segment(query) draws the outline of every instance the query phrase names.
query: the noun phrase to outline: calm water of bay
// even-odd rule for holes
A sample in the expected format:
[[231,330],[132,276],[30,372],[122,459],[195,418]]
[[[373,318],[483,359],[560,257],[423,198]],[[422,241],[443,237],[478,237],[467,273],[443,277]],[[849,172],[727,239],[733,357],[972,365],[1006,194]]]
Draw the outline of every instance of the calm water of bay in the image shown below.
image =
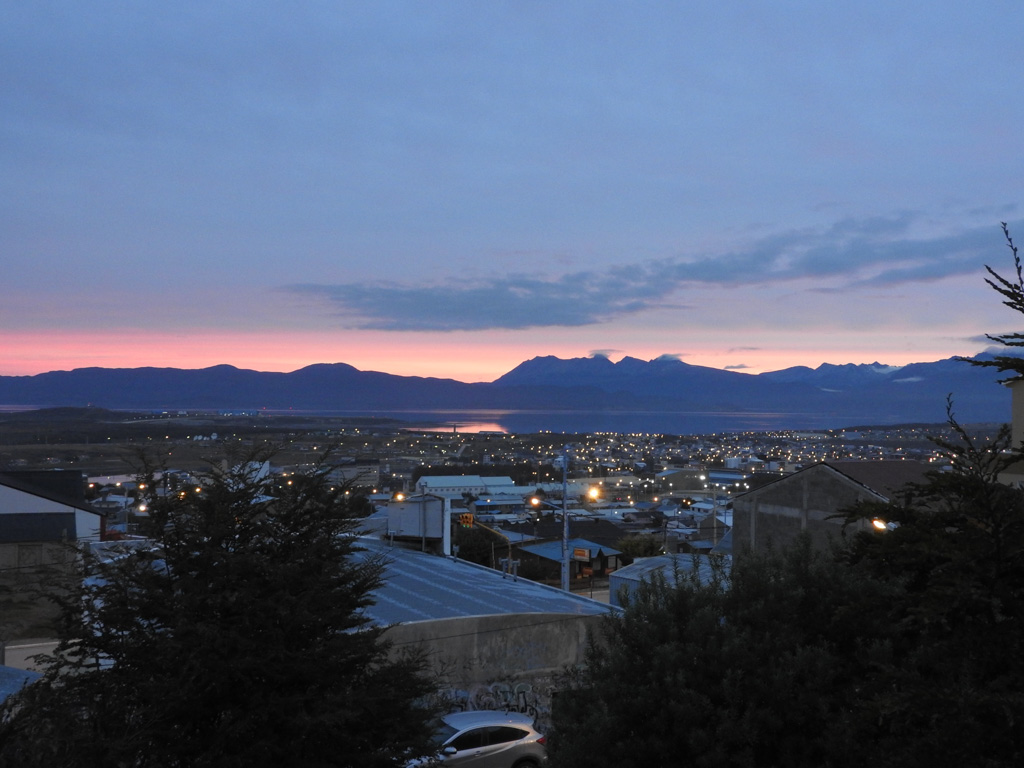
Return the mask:
[[694,412],[606,412],[558,411],[368,411],[343,413],[353,417],[372,417],[399,420],[405,428],[468,433],[495,432],[515,434],[546,432],[572,434],[607,432],[629,434],[673,434],[680,435],[734,432],[807,431],[880,423],[867,415],[862,419],[806,413]]
[[[748,412],[560,411],[525,410],[472,410],[462,411],[444,410],[418,411],[400,410],[340,411],[264,410],[265,414],[279,416],[291,415],[332,417],[359,420],[386,420],[390,426],[407,429],[469,433],[490,432],[513,434],[549,432],[559,434],[608,433],[694,435],[730,432],[814,431],[864,425],[883,425],[887,422],[869,414],[862,417],[811,413]],[[18,406],[0,405],[0,412],[34,411],[34,406]],[[248,409],[223,409],[219,413],[256,413]]]

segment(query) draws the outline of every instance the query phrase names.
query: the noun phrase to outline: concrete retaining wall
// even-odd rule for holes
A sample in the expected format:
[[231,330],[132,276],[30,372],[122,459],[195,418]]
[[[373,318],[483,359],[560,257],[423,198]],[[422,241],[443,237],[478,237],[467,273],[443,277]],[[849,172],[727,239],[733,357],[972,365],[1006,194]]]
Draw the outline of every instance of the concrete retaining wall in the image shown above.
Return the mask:
[[550,710],[551,697],[557,678],[566,669],[583,662],[588,633],[597,627],[603,616],[533,613],[447,619],[403,624],[390,628],[385,635],[397,651],[411,646],[425,649],[433,670],[442,680],[453,709],[513,709],[531,714],[543,725]]

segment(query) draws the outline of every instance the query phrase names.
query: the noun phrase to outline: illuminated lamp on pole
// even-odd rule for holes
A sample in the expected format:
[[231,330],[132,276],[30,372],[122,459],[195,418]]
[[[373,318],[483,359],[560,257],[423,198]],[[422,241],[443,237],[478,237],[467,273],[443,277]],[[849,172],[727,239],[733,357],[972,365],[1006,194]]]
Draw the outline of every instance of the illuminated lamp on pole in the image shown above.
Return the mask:
[[[562,499],[561,508],[563,525],[561,543],[561,589],[566,592],[570,591],[570,555],[568,543],[569,539],[569,520],[567,512],[567,481],[568,445],[563,448],[562,465]],[[557,505],[537,497],[531,497],[531,503],[535,508],[542,504],[555,509],[560,509]]]

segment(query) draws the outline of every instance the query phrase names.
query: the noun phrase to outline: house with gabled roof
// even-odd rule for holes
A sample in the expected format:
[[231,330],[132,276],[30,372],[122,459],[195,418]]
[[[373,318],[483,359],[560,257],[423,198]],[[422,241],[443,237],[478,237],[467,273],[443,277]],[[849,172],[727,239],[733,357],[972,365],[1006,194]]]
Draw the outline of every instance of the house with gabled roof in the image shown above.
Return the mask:
[[455,475],[451,476],[424,475],[417,480],[415,487],[416,493],[427,493],[457,498],[464,494],[479,496],[483,494],[513,494],[517,491],[514,481],[508,476]]
[[682,554],[669,554],[640,558],[611,575],[609,581],[609,591],[610,605],[622,608],[625,600],[638,591],[642,582],[650,582],[659,577],[664,578],[669,587],[679,585],[679,575],[693,573],[701,584],[709,584],[716,576],[716,567],[720,574],[728,572],[729,560],[727,556],[719,560],[720,565],[716,566],[713,555],[693,553]]
[[[1006,381],[1005,385],[1011,390],[1011,436],[1013,448],[1018,448],[1024,445],[1024,379],[1017,378]],[[1024,462],[1016,462],[1001,473],[999,478],[1000,482],[1017,487],[1024,487]]]
[[[843,510],[861,501],[888,502],[898,500],[909,484],[925,482],[929,467],[921,462],[899,460],[895,461],[833,461],[816,464],[735,497],[733,501],[732,547],[734,555],[740,556],[744,550],[759,550],[769,546],[783,547],[802,534],[808,534],[814,545],[826,547],[829,541],[843,535],[844,520],[839,515]],[[863,521],[855,525],[855,530],[865,529],[871,523]]]
[[[570,579],[606,576],[617,569],[620,565],[621,550],[578,537],[568,539],[567,543],[570,560],[569,571]],[[524,556],[534,559],[548,569],[553,576],[561,572],[562,556],[562,542],[558,540],[550,540],[521,546],[519,550]]]
[[[0,663],[0,703],[19,691],[26,685],[40,678],[41,674],[35,671],[25,670],[4,666]],[[0,658],[0,662],[4,660]]]
[[69,470],[50,470],[46,471],[0,472],[0,551],[11,552],[19,546],[74,541],[100,540],[104,531],[105,515],[86,501],[84,493],[84,479],[81,472]]
[[105,533],[105,518],[102,512],[92,507],[85,499],[84,480],[82,472],[69,470],[0,472],[0,585],[9,589],[8,600],[0,611],[0,638],[17,635],[23,627],[32,624],[25,615],[38,613],[30,607],[39,600],[25,596],[45,576],[70,564],[74,559],[67,543],[99,541]]

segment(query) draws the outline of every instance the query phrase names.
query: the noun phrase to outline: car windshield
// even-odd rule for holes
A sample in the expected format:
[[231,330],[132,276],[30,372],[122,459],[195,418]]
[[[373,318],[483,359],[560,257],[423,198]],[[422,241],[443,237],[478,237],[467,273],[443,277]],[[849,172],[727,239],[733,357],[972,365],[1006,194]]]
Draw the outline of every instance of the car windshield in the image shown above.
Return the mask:
[[443,722],[438,722],[435,726],[431,739],[434,744],[439,747],[443,745],[451,737],[458,732],[457,729]]

